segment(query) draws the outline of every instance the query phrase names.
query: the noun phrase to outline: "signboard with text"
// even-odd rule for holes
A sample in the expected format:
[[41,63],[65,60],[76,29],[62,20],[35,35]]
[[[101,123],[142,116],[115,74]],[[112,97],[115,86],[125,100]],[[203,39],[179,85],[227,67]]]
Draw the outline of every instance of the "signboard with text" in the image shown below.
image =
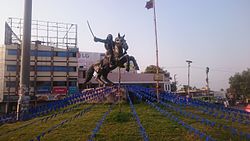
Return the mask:
[[84,68],[89,68],[89,66],[101,60],[104,54],[103,53],[89,52],[79,52],[78,55],[78,66],[82,66]]
[[37,94],[47,94],[51,92],[51,87],[49,86],[39,86],[41,87],[37,87]]
[[163,75],[161,74],[154,74],[154,79],[153,77],[154,81],[163,81]]
[[53,94],[59,94],[66,95],[67,93],[67,88],[65,87],[53,87]]
[[77,87],[69,87],[69,94],[75,94],[77,91]]

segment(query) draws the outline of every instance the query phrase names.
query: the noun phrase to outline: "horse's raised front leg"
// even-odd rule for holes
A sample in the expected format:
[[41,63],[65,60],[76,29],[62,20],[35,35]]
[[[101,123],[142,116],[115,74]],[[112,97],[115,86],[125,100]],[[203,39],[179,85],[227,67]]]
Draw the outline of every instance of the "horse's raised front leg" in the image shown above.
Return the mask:
[[130,68],[130,57],[128,55],[126,56],[127,60],[126,71],[129,72]]
[[101,79],[101,76],[102,75],[98,74],[95,79],[99,84],[100,85],[102,86],[106,83]]
[[138,66],[137,62],[133,56],[129,56],[129,60],[131,60],[133,62],[135,70],[139,70],[139,66]]
[[86,76],[85,82],[83,84],[84,86],[91,80],[94,73],[94,67],[92,64],[87,71]]
[[108,85],[112,85],[115,84],[106,77],[108,77],[108,73],[103,73],[102,78],[103,82],[104,80]]

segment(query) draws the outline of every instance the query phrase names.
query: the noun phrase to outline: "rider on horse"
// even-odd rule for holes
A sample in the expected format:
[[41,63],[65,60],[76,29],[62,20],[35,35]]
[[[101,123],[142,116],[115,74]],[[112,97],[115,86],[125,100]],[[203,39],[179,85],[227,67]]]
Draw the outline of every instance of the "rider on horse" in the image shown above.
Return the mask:
[[[106,40],[101,39],[97,38],[94,35],[94,41],[97,42],[101,42],[105,44],[105,49],[107,50],[106,55],[105,57],[100,60],[100,62],[96,63],[91,65],[87,71],[86,76],[87,76],[85,80],[84,85],[85,85],[91,80],[94,75],[95,72],[96,74],[96,79],[100,85],[106,84],[110,84],[114,83],[107,78],[109,73],[113,70],[118,67],[124,68],[125,67],[124,64],[126,64],[126,71],[129,71],[130,67],[130,61],[132,61],[134,66],[135,71],[136,70],[139,70],[139,67],[134,57],[133,56],[129,56],[127,53],[128,46],[125,39],[124,40],[125,35],[121,36],[118,33],[118,37],[115,38],[115,40],[114,42],[111,34],[109,34]],[[110,63],[111,63],[115,64],[111,67],[110,68]],[[109,56],[111,57],[106,57]]]
[[[113,40],[113,36],[110,34],[109,33],[106,39],[102,39],[95,37],[94,36],[94,41],[96,42],[100,42],[104,43],[104,44],[106,51],[106,55],[109,59],[109,63],[111,68],[113,66],[115,61],[114,62],[114,58],[113,49],[115,44]],[[101,67],[103,67],[103,65],[101,62]]]

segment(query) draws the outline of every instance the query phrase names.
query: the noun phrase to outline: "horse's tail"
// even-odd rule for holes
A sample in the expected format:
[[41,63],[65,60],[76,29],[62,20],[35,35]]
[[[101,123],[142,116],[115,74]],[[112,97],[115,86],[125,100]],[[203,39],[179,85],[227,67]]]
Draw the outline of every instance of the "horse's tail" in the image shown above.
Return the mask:
[[82,84],[86,85],[92,78],[95,70],[94,68],[94,65],[91,65],[87,71],[86,75],[86,79],[84,83]]

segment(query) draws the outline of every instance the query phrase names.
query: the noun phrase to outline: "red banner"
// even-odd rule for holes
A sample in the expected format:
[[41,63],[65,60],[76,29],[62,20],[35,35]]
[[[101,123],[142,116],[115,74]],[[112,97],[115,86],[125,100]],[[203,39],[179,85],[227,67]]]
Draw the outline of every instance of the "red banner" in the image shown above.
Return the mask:
[[66,94],[67,92],[67,88],[65,87],[53,87],[53,94]]

